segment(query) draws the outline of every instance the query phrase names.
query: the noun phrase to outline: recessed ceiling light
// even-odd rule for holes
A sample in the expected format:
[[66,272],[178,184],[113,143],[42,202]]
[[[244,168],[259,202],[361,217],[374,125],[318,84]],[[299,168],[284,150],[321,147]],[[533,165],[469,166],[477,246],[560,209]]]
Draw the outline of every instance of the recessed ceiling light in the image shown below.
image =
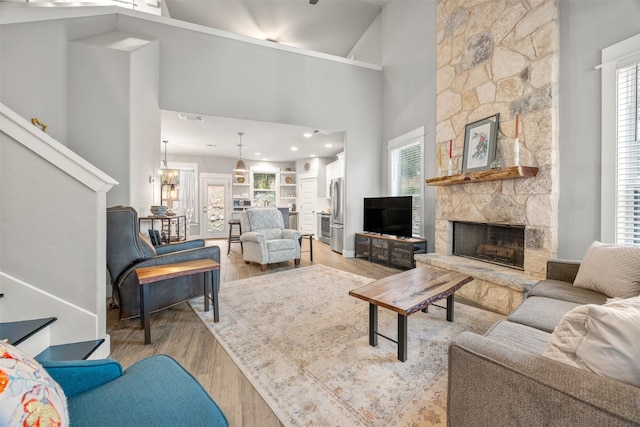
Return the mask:
[[332,147],[332,144],[330,143],[326,144],[325,143],[325,147],[330,148]]
[[313,135],[309,132],[306,132],[302,135],[307,138],[311,138],[312,136]]
[[316,154],[311,154],[310,157],[316,157]]
[[263,161],[268,161],[268,158],[263,158]]
[[255,156],[259,156],[262,154],[259,152],[255,152],[254,154]]
[[289,149],[292,151],[297,151],[298,149],[298,148],[294,146]]
[[190,114],[178,113],[178,116],[181,120],[194,121],[204,122],[204,117],[196,115]]

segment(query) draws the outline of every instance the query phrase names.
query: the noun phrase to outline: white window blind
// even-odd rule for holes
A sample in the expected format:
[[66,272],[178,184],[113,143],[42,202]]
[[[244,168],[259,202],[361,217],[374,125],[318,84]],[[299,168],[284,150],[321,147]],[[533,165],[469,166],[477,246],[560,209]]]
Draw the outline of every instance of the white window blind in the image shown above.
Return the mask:
[[639,100],[640,86],[640,62],[617,69],[617,106],[616,123],[617,127],[616,156],[616,243],[630,245],[640,245],[640,104]]
[[422,174],[421,166],[422,162],[422,138],[389,148],[390,191],[392,196],[412,196],[412,234],[415,236],[421,236],[421,196]]

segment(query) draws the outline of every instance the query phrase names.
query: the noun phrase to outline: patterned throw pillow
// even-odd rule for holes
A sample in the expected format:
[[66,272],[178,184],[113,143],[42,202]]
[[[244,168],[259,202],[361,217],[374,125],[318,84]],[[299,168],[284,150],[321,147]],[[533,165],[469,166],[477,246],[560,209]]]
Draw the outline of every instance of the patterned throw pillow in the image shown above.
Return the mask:
[[636,247],[607,244],[595,241],[589,248],[580,266],[573,286],[602,293],[611,298],[630,298],[640,295],[640,248]]
[[53,380],[42,366],[33,359],[25,355],[21,351],[4,341],[0,341],[0,426],[20,426],[63,427],[69,425],[69,421],[66,398],[60,386]]

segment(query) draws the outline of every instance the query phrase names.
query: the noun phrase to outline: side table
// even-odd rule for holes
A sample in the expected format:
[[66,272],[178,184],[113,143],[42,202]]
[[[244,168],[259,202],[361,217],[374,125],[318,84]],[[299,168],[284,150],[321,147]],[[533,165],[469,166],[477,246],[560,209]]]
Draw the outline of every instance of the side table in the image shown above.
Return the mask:
[[[186,240],[186,215],[167,215],[165,216],[152,216],[140,217],[138,218],[139,224],[139,229],[143,221],[147,221],[150,222],[150,228],[153,230],[155,226],[155,221],[160,221],[161,225],[160,229],[162,232],[166,226],[167,232],[167,243],[170,243],[172,239],[172,232],[171,234],[172,224],[175,228],[175,236],[174,241]],[[181,221],[184,228],[184,233],[181,234]]]
[[[139,268],[135,270],[137,275],[140,286],[140,302],[141,326],[145,333],[145,345],[151,343],[150,332],[150,315],[149,304],[144,304],[148,297],[148,288],[149,284],[164,280],[193,274],[204,273],[204,307],[205,311],[209,311],[209,298],[212,301],[214,322],[219,322],[218,292],[219,288],[219,273],[220,265],[216,262],[210,259],[195,260],[177,263]],[[210,298],[208,286],[211,283],[211,296]]]
[[313,240],[314,234],[310,233],[304,233],[300,235],[299,242],[301,249],[301,253],[302,251],[302,242],[305,237],[309,240],[309,244],[310,248],[309,249],[310,257],[310,261],[313,261]]

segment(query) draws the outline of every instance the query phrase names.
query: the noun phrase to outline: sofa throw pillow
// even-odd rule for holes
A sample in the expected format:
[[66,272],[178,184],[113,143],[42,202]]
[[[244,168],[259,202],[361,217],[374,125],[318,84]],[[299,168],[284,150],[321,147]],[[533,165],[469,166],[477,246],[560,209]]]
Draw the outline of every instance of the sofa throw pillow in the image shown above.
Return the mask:
[[543,355],[554,360],[640,387],[640,346],[636,343],[640,342],[640,296],[616,301],[603,305],[590,304],[577,307],[566,314],[555,328],[548,341]]
[[550,358],[559,362],[567,364],[577,368],[580,367],[576,361],[576,350],[583,340],[587,333],[585,325],[589,313],[590,305],[581,305],[567,312],[555,328],[548,340],[546,346],[543,356]]
[[592,243],[580,265],[575,281],[574,286],[602,293],[612,298],[616,297],[629,298],[640,295],[640,248],[601,243],[596,241]]
[[640,296],[630,299],[601,306],[595,305],[590,308],[589,315],[585,327],[588,333],[576,350],[576,360],[580,366],[590,371],[640,387]]
[[46,427],[69,426],[69,421],[66,398],[60,386],[53,380],[42,366],[32,358],[25,355],[18,349],[4,341],[0,341],[0,426],[39,426]]

